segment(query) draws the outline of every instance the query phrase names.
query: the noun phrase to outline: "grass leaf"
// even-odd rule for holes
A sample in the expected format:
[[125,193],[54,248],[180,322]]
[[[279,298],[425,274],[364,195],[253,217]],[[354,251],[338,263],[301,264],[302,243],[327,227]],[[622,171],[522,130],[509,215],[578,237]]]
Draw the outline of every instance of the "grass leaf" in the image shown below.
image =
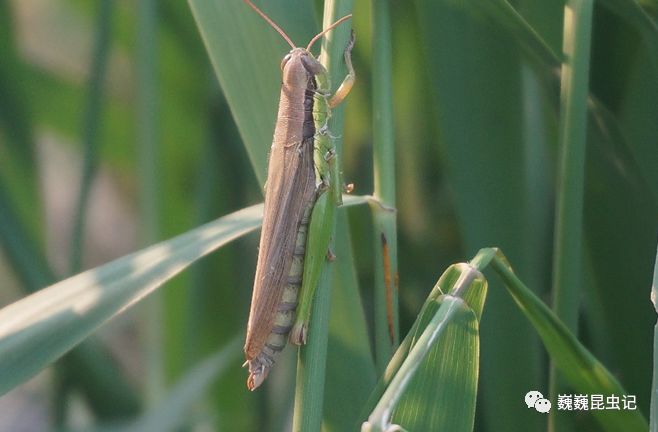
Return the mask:
[[[390,422],[388,417],[392,411],[392,423],[411,431],[428,430],[472,431],[474,425],[475,409],[479,370],[479,322],[487,291],[487,283],[482,274],[469,265],[463,263],[450,266],[443,274],[430,294],[411,330],[404,340],[387,368],[385,375],[372,395],[380,399],[363,427],[363,431],[389,431]],[[450,291],[450,295],[444,295],[443,290]],[[381,393],[385,385],[387,389]]]
[[[520,281],[514,273],[504,257],[499,251],[493,250],[496,255],[492,262],[493,267],[505,283],[510,293],[519,307],[539,334],[552,360],[574,390],[580,394],[598,394],[623,396],[628,394],[617,380],[578,340],[550,309]],[[605,431],[639,431],[647,429],[646,421],[639,410],[622,410],[618,411],[612,410],[592,410],[591,412]],[[492,253],[490,249],[481,251],[477,254]]]
[[195,261],[227,243],[257,228],[261,221],[262,205],[257,205],[236,212],[171,239],[64,280],[16,302],[0,310],[0,394],[4,394],[18,384],[29,378],[83,340],[106,321],[140,300]]
[[[188,0],[219,81],[230,107],[260,184],[265,182],[267,160],[274,127],[280,83],[280,61],[290,49],[269,25],[242,1],[226,0],[215,1],[199,0]],[[263,2],[263,9],[296,43],[303,44],[317,31],[311,3],[302,1],[293,8],[285,2]]]

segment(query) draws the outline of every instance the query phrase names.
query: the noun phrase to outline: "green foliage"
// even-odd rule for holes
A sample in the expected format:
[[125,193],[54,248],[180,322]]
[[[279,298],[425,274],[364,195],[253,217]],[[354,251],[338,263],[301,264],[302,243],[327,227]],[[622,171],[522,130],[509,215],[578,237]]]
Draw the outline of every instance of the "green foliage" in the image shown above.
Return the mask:
[[[658,351],[658,323],[654,328],[654,361],[652,385],[651,410],[650,411],[650,430],[653,432],[658,430],[658,375],[658,369],[656,361],[658,357],[656,354]],[[653,276],[653,281],[651,293],[651,299],[657,313],[658,311],[658,263],[658,250],[657,252]]]
[[60,357],[108,320],[142,298],[195,261],[230,241],[257,228],[260,223],[262,206],[256,205],[190,231],[180,236],[62,281],[10,305],[0,310],[0,370],[0,393],[5,393]]
[[[487,291],[487,282],[478,271],[466,264],[457,264],[447,269],[436,284],[411,330],[402,342],[370,398],[368,411],[377,400],[374,408],[362,430],[387,430],[390,421],[409,430],[438,430],[469,431],[473,429],[479,366],[479,336],[478,325]],[[446,357],[455,361],[445,362]]]
[[[580,107],[586,106],[586,128],[580,137],[585,162],[573,178],[558,169],[565,118],[560,72],[563,61],[564,2],[427,0],[399,1],[354,2],[356,86],[332,125],[332,134],[342,138],[338,153],[344,182],[355,184],[356,202],[372,205],[338,209],[334,242],[326,358],[306,358],[326,362],[324,391],[315,389],[324,431],[357,430],[371,413],[400,369],[411,381],[391,419],[409,430],[431,430],[450,420],[449,430],[475,430],[484,432],[543,430],[547,417],[526,408],[522,398],[530,388],[549,394],[547,356],[565,376],[564,391],[636,394],[640,410],[591,416],[559,411],[555,414],[572,430],[645,430],[648,413],[655,431],[655,402],[650,406],[654,312],[649,299],[658,227],[658,79],[658,29],[656,1],[596,1],[587,35],[591,40],[588,89],[581,86]],[[262,389],[250,394],[244,387],[245,374],[231,355],[211,355],[243,335],[256,256],[253,235],[201,260],[201,256],[258,226],[257,211],[246,207],[261,200],[280,83],[279,62],[290,47],[241,0],[166,0],[139,11],[133,2],[112,2],[112,12],[87,2],[7,2],[0,5],[0,273],[0,386],[5,401],[18,396],[14,387],[53,362],[111,318],[142,335],[147,324],[117,314],[191,264],[190,271],[166,284],[158,328],[163,339],[138,342],[107,327],[56,364],[54,383],[39,381],[39,391],[52,395],[54,424],[62,427],[81,414],[70,403],[72,394],[80,394],[97,427],[111,419],[136,428],[167,412],[170,424],[205,425],[218,430],[284,430],[290,423],[294,397],[293,348],[283,357]],[[566,211],[582,228],[580,261],[565,262],[582,282],[579,295],[567,297],[572,333],[544,305],[553,299],[554,264],[563,254],[556,248],[555,207],[565,191],[557,186],[569,177],[582,186],[582,203]],[[449,267],[489,245],[504,250],[516,273],[495,257],[490,265],[504,279],[488,278],[488,291],[473,297],[426,293],[443,269],[452,276],[466,264]],[[290,0],[256,3],[301,46],[320,30],[322,2]],[[160,349],[164,389],[144,403],[142,374],[125,365],[145,363],[144,342]],[[165,240],[169,248],[144,249],[133,239],[108,257],[100,232],[119,238]],[[60,204],[84,191],[90,196],[80,220],[59,211]],[[95,143],[87,173],[46,151],[83,157],[86,143]],[[386,286],[399,296],[399,328],[387,329]],[[433,324],[446,323],[425,353],[410,355]],[[79,262],[88,271],[72,277],[57,262]],[[342,80],[341,57],[331,53],[333,84]],[[82,238],[72,250],[56,239],[77,231]],[[380,233],[386,232],[393,267],[385,266]],[[121,224],[107,223],[119,208],[129,209]],[[398,330],[402,341],[389,362],[387,357]],[[337,31],[335,45],[344,45],[348,26]],[[206,237],[213,226],[229,230]],[[422,406],[431,406],[432,415],[419,414]],[[416,369],[401,369],[411,357]],[[154,249],[163,254],[144,263]],[[98,70],[89,76],[94,56]],[[111,195],[98,186],[111,184]],[[206,393],[204,383],[217,378]]]

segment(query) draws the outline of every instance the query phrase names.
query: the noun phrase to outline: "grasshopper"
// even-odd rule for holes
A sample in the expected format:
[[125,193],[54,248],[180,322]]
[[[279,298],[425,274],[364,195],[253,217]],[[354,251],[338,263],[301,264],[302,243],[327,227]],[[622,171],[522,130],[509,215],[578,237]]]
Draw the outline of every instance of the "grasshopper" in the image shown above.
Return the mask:
[[[314,37],[306,48],[296,47],[287,34],[249,0],[244,0],[282,36],[292,49],[281,61],[282,83],[277,119],[268,164],[268,174],[265,189],[265,205],[251,307],[244,350],[249,373],[246,386],[252,391],[260,386],[266,378],[278,355],[285,347],[289,334],[292,343],[305,344],[307,324],[310,314],[310,305],[321,268],[321,261],[313,258],[313,268],[304,268],[309,223],[323,217],[317,216],[314,207],[327,207],[326,203],[330,181],[331,166],[335,153],[327,125],[332,109],[342,102],[351,89],[356,77],[351,62],[351,52],[354,42],[353,33],[345,50],[345,61],[348,73],[336,92],[332,95],[328,73],[322,64],[311,54],[310,49],[324,34],[352,16],[343,17]],[[327,251],[329,238],[319,240]],[[303,296],[299,312],[297,308],[300,289]]]

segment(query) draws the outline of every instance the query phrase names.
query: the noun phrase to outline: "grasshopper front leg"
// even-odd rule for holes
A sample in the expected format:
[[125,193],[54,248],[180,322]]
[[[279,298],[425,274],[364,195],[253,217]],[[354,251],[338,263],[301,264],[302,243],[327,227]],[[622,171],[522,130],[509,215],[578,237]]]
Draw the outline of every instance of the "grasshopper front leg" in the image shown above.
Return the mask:
[[335,195],[333,188],[337,188],[336,182],[331,180],[331,173],[334,167],[336,153],[327,125],[332,109],[341,103],[350,91],[355,80],[355,74],[351,60],[351,52],[354,45],[354,34],[353,31],[345,50],[345,62],[348,73],[339,87],[333,95],[322,94],[329,88],[329,81],[326,72],[316,75],[316,80],[318,84],[318,94],[314,119],[316,127],[314,162],[315,160],[317,187],[317,199],[312,211],[304,261],[304,270],[301,289],[295,322],[290,333],[290,342],[298,345],[305,344],[313,299],[327,255],[333,229],[334,215],[337,203],[332,201]]
[[341,103],[350,92],[355,81],[356,76],[351,59],[351,54],[355,41],[354,31],[352,30],[349,40],[344,53],[344,58],[348,73],[339,87],[329,101],[329,108],[333,109]]

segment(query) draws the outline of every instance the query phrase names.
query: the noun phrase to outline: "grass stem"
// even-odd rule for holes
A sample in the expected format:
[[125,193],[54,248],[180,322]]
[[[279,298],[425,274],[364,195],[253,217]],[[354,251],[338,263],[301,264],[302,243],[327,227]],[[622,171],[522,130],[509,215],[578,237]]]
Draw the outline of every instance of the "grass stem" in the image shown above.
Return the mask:
[[[554,310],[557,315],[576,336],[582,282],[583,256],[583,202],[585,159],[587,128],[587,105],[589,89],[590,54],[593,0],[568,0],[564,11],[563,44],[564,60],[562,66],[559,135],[560,154],[557,192],[556,221],[554,236],[553,276]],[[551,366],[550,391],[552,400],[556,400],[562,381],[554,365]],[[558,415],[556,410],[549,415],[549,430],[567,430],[568,425],[558,422],[558,417],[566,422],[567,417]]]
[[[312,305],[307,344],[300,348],[298,360],[297,382],[293,420],[293,431],[319,431],[322,424],[325,382],[325,372],[328,338],[332,264],[327,262],[322,272]],[[350,34],[349,26],[339,26],[323,37],[320,60],[332,78],[341,77],[343,53]],[[352,8],[352,0],[329,0],[325,2],[322,28],[326,28],[339,18],[350,13]],[[331,177],[330,191],[325,192],[335,196],[342,189],[341,166],[341,139],[337,137],[334,141],[336,149],[336,156]],[[340,136],[343,129],[343,119],[342,106],[333,110],[328,124],[333,136]],[[327,211],[329,216],[335,232],[336,220],[336,211]],[[335,206],[336,202],[332,199],[328,199],[328,206]],[[330,248],[335,243],[332,238]],[[314,234],[309,232],[309,237]]]
[[[390,5],[389,0],[372,0],[373,30],[373,71],[372,75],[373,111],[373,132],[374,188],[373,196],[388,208],[395,208],[396,199],[395,192],[395,159],[393,101],[392,88],[392,59]],[[396,212],[383,210],[382,206],[371,206],[373,214],[375,278],[374,306],[375,310],[375,355],[378,374],[383,373],[399,342],[398,317],[398,282]]]

